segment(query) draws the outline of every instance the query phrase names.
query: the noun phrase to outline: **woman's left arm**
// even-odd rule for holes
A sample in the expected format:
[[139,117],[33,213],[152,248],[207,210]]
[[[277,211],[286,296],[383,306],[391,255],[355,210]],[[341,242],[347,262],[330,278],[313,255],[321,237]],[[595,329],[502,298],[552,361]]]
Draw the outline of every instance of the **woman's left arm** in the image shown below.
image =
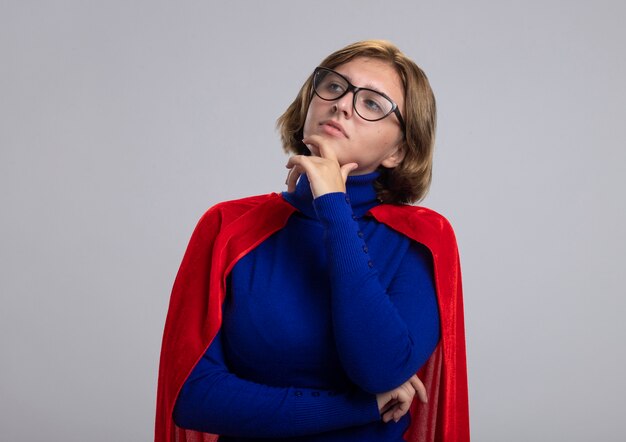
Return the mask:
[[326,229],[325,244],[329,261],[331,286],[331,304],[335,339],[342,364],[352,380],[367,392],[379,393],[396,387],[411,377],[426,361],[436,346],[439,339],[439,315],[433,277],[432,259],[427,247],[411,241],[388,288],[382,286],[376,264],[370,256],[368,246],[359,232],[359,225],[352,217],[352,210],[343,193],[330,193],[317,198],[314,203],[319,217]]
[[293,191],[299,175],[306,173],[311,185],[316,211],[326,230],[325,244],[328,251],[332,292],[332,311],[335,338],[342,364],[351,380],[368,392],[379,393],[394,389],[408,380],[427,360],[439,341],[439,317],[432,273],[432,259],[425,247],[415,244],[408,250],[388,290],[383,289],[375,264],[371,258],[345,193],[345,183],[348,175],[359,166],[355,163],[339,165],[335,150],[321,136],[313,135],[302,141],[315,146],[320,156],[292,156],[286,164],[290,171],[287,181],[289,191]]

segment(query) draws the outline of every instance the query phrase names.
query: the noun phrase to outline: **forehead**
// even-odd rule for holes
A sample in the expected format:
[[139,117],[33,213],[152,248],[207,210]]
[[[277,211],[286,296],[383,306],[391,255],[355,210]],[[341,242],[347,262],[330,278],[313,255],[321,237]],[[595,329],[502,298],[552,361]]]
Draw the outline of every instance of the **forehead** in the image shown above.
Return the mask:
[[398,74],[393,66],[387,62],[372,58],[359,57],[338,66],[333,69],[345,76],[353,84],[358,87],[367,87],[384,93],[393,99],[399,105],[403,100],[404,92],[401,80]]

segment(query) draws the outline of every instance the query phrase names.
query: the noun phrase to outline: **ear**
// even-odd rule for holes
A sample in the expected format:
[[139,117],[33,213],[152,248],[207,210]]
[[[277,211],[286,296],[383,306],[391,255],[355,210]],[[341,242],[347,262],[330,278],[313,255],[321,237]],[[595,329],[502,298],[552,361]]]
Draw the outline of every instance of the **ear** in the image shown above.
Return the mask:
[[385,157],[381,163],[382,166],[388,168],[395,168],[401,163],[405,156],[404,143],[401,142],[391,151],[387,157]]

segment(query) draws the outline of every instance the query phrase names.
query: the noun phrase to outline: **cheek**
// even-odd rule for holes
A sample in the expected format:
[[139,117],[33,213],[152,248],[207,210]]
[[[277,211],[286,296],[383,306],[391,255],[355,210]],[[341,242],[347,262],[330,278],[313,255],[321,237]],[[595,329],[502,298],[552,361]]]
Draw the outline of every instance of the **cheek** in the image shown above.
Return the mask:
[[389,128],[385,128],[385,130],[381,132],[380,136],[384,141],[384,146],[396,146],[401,143],[403,138],[401,130],[394,127]]
[[313,123],[314,118],[313,113],[314,115],[314,109],[312,105],[309,105],[303,128],[303,136],[305,137],[309,135],[311,131],[311,126]]
[[379,129],[370,138],[375,146],[376,147],[382,150],[387,148],[394,143],[394,136],[387,130],[383,129]]
[[377,157],[384,157],[390,153],[399,143],[400,139],[395,130],[379,129],[370,133],[369,136],[363,138],[363,140],[367,145],[371,154]]

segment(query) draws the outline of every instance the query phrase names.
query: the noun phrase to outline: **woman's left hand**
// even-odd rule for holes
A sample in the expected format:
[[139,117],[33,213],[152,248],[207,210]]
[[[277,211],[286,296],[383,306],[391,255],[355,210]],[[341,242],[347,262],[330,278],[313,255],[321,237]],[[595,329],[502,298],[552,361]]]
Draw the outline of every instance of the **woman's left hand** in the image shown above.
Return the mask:
[[421,402],[426,403],[428,400],[425,386],[417,376],[413,375],[410,379],[398,387],[387,392],[376,395],[379,411],[383,422],[387,423],[391,421],[398,422],[409,410],[416,393]]
[[313,197],[316,198],[325,194],[335,192],[345,192],[346,188],[345,184],[349,174],[359,166],[355,163],[339,164],[336,154],[332,147],[328,146],[327,141],[322,137],[318,135],[312,135],[303,139],[303,143],[307,145],[313,151],[317,150],[320,156],[313,156],[297,155],[290,157],[286,166],[290,171],[287,178],[288,192],[294,192],[297,181],[301,174],[306,174],[310,183]]

